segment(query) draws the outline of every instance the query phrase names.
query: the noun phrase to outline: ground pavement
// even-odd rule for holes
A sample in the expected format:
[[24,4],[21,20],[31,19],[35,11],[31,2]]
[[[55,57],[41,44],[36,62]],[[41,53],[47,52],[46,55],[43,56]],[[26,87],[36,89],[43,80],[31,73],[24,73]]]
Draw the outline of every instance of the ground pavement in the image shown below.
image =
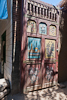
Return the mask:
[[60,88],[57,86],[52,87],[45,89],[40,90],[32,92],[29,92],[27,95],[21,94],[20,93],[12,96],[12,95],[9,94],[7,97],[7,100],[67,100],[67,86],[67,82],[65,83],[66,87],[66,88]]

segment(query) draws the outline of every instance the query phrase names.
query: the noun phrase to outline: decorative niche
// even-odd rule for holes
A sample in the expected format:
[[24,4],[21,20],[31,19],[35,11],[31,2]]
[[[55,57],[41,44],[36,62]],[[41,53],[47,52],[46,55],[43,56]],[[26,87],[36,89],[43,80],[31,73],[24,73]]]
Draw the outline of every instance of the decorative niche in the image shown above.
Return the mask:
[[56,36],[56,26],[52,25],[50,25],[49,31],[49,35],[54,36]]
[[27,32],[32,33],[36,33],[36,22],[34,21],[28,20],[27,23]]
[[42,34],[47,35],[47,25],[46,24],[41,22],[39,25],[39,33]]

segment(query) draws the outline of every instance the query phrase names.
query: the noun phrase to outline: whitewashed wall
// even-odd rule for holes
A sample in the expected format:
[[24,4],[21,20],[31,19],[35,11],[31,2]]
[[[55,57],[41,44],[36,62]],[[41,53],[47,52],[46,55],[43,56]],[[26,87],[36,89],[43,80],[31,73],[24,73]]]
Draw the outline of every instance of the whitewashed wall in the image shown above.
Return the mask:
[[[8,12],[8,19],[4,20],[0,20],[0,56],[1,54],[1,36],[6,30],[6,63],[4,65],[4,77],[7,79],[9,79],[11,85],[11,81],[12,67],[12,0],[7,0]],[[1,61],[1,55],[0,57],[0,63]]]

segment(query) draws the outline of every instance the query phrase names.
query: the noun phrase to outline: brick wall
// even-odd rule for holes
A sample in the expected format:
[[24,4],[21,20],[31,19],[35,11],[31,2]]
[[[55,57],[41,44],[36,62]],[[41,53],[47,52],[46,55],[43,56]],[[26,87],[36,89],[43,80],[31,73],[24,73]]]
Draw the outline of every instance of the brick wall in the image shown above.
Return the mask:
[[[4,76],[7,80],[8,78],[10,82],[10,85],[12,80],[11,78],[12,74],[12,0],[7,0],[8,14],[8,19],[2,20],[0,20],[0,63],[1,61],[1,36],[6,30],[6,63],[4,65]],[[13,86],[11,86],[11,87],[12,87]]]

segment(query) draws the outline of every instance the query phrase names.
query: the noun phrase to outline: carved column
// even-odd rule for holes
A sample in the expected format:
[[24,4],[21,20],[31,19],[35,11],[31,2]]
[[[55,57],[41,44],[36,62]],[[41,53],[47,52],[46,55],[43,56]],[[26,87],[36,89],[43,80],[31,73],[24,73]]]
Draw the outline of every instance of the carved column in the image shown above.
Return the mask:
[[46,8],[46,19],[48,17],[47,14],[48,13]]
[[33,14],[35,17],[35,5],[33,5]]
[[54,14],[54,21],[55,19],[55,12]]
[[51,19],[53,19],[53,15],[54,11],[53,12],[54,8],[53,10],[52,8]]
[[49,13],[48,11],[49,15],[50,20],[51,19],[51,15],[52,11],[51,13],[51,8],[49,8]]
[[36,14],[38,17],[38,7],[36,7]]
[[41,7],[39,11],[40,11],[40,18],[41,16]]
[[57,11],[55,9],[55,21],[57,21]]
[[48,13],[48,14],[50,20],[50,9]]

